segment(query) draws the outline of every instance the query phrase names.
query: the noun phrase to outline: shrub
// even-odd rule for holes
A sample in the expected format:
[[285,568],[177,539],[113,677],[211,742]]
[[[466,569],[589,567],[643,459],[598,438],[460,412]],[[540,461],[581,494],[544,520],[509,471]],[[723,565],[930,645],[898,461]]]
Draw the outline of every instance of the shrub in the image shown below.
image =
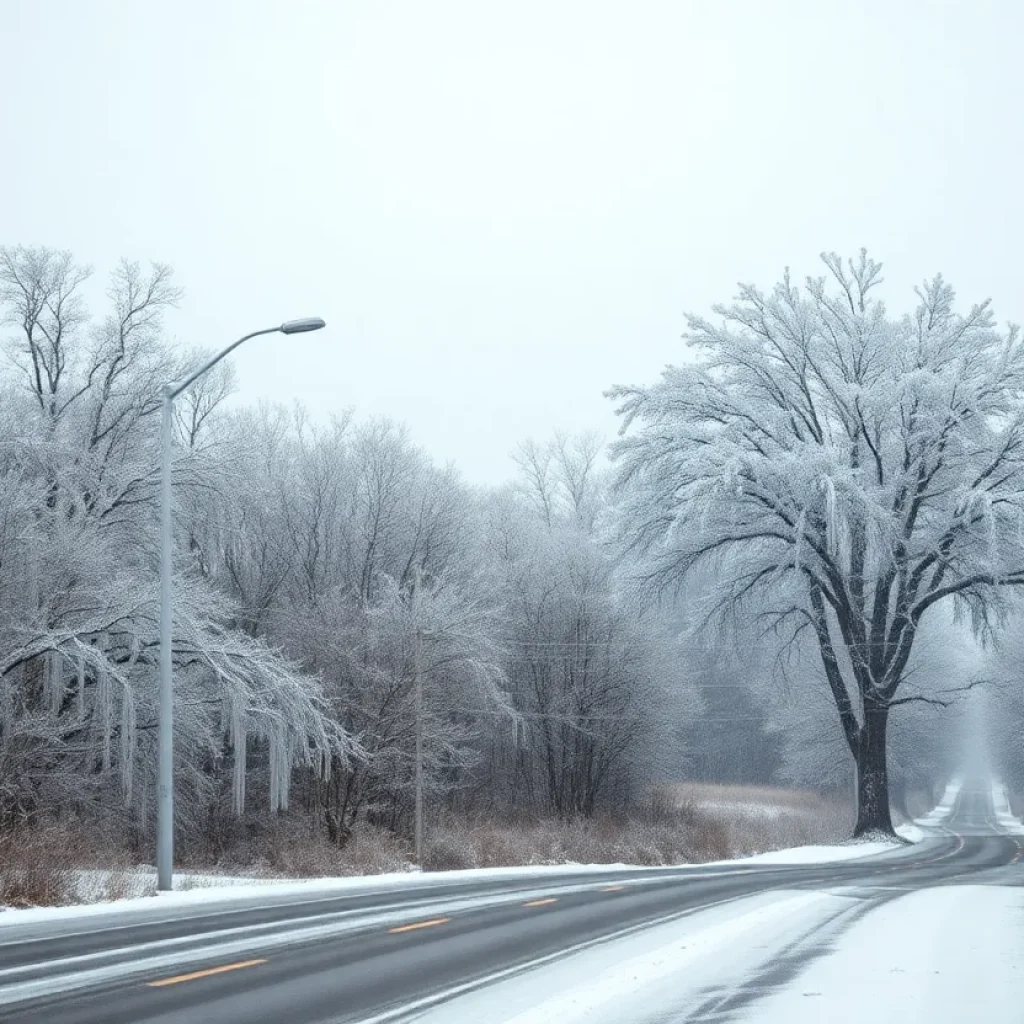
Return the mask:
[[0,906],[12,907],[55,906],[74,902],[77,897],[77,890],[75,869],[78,859],[74,845],[65,834],[53,830],[41,831],[22,828],[0,835]]

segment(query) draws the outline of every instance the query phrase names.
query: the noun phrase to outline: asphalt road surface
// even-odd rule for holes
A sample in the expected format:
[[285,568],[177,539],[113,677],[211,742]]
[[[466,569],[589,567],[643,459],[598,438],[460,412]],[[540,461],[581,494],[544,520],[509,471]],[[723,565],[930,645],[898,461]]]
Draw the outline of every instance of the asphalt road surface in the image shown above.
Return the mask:
[[498,880],[430,881],[409,888],[272,898],[255,895],[243,902],[155,908],[142,914],[101,914],[69,921],[18,924],[0,929],[0,1021],[58,1024],[304,1024],[403,1020],[414,1011],[613,937],[761,892],[857,886],[907,890],[928,886],[986,882],[1014,885],[1024,882],[1024,838],[1003,834],[996,825],[990,786],[963,786],[949,815],[934,836],[914,846],[856,860],[816,865],[733,864],[719,867],[600,872]]

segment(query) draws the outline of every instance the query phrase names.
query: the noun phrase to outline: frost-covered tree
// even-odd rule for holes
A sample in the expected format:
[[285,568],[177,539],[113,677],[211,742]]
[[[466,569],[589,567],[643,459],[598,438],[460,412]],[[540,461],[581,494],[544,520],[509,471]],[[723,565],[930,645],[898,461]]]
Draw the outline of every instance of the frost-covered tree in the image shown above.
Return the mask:
[[[678,728],[692,711],[681,698],[687,683],[677,654],[678,642],[659,617],[626,595],[612,548],[602,543],[598,521],[607,504],[607,486],[595,468],[600,448],[592,438],[557,437],[547,444],[525,443],[516,457],[522,473],[513,487],[488,502],[488,547],[496,566],[505,620],[507,686],[519,723],[511,738],[504,729],[489,762],[504,774],[510,802],[517,809],[543,810],[564,817],[593,814],[599,807],[620,807],[654,778],[664,779],[666,749],[679,739]],[[674,684],[676,700],[665,701]]]
[[[122,263],[110,277],[108,313],[91,320],[80,293],[89,273],[66,253],[20,248],[0,249],[0,312],[7,327],[8,362],[0,373],[0,639],[0,823],[41,813],[126,812],[145,832],[154,809],[158,628],[156,481],[159,386],[184,371],[197,356],[178,357],[163,337],[163,315],[180,297],[167,267]],[[287,806],[290,775],[296,765],[320,771],[354,753],[355,745],[326,711],[320,684],[259,637],[236,628],[233,603],[211,585],[179,527],[174,644],[179,825],[198,823],[211,778],[230,772],[236,810],[244,804],[248,748],[265,751],[269,761],[267,805],[274,810]],[[220,466],[196,441],[221,392],[208,388],[185,410],[175,460],[176,495],[187,507],[190,495],[208,489]]]
[[[424,768],[431,805],[467,784],[482,755],[480,737],[508,715],[502,698],[501,609],[473,534],[474,501],[453,470],[436,468],[398,425],[382,420],[358,424],[345,415],[322,427],[310,423],[302,411],[247,410],[223,422],[216,443],[224,469],[218,484],[199,493],[188,517],[197,560],[209,568],[210,580],[231,598],[239,628],[269,639],[322,681],[332,719],[361,740],[359,758],[339,757],[328,780],[308,779],[307,798],[333,839],[343,844],[360,818],[396,829],[410,824],[416,715],[414,645],[417,628],[422,630]],[[425,581],[414,598],[414,580]]]
[[810,636],[820,658],[822,674],[858,769],[858,815],[854,833],[891,832],[887,744],[890,711],[907,702],[946,702],[949,687],[907,686],[907,670],[924,617],[941,602],[952,599],[982,629],[1005,607],[1005,587],[1024,582],[1024,353],[1018,329],[998,330],[987,301],[957,313],[952,289],[939,275],[921,286],[913,313],[892,318],[876,295],[882,267],[862,252],[856,261],[825,253],[826,274],[797,287],[788,276],[768,294],[746,284],[732,305],[715,307],[717,322],[691,315],[687,338],[696,351],[693,363],[667,368],[655,386],[614,388],[623,418],[623,436],[615,446],[622,500],[622,531],[644,559],[642,582],[654,589],[673,587],[699,567],[710,567],[719,582],[706,613],[709,623],[748,608],[787,643]]

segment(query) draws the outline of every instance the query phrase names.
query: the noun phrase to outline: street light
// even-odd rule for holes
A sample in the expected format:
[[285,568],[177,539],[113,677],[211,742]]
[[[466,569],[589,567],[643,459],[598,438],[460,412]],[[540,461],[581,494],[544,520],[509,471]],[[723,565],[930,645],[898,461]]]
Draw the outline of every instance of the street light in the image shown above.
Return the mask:
[[319,330],[325,326],[325,320],[318,318],[306,318],[286,322],[278,326],[253,332],[242,337],[227,347],[182,381],[169,383],[162,389],[161,456],[161,544],[160,567],[161,608],[160,621],[160,671],[158,737],[158,796],[157,859],[158,891],[170,891],[172,887],[173,859],[173,690],[172,663],[172,564],[173,550],[171,506],[172,492],[171,480],[173,400],[196,380],[243,343],[251,338],[272,333],[294,334]]
[[280,333],[289,334],[302,333],[319,330],[325,326],[325,321],[320,318],[305,318],[286,322],[279,327]]

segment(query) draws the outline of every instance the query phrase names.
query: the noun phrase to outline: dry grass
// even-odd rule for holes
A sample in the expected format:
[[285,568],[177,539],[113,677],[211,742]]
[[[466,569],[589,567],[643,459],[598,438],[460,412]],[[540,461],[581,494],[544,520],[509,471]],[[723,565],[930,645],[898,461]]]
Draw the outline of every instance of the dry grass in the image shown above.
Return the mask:
[[814,793],[747,787],[706,786],[687,784],[657,788],[631,814],[564,821],[545,819],[506,823],[484,820],[450,819],[436,826],[426,848],[425,865],[428,870],[570,863],[621,863],[656,866],[727,859],[792,846],[841,842],[849,837],[852,825],[850,808]]
[[70,826],[51,826],[23,828],[0,834],[0,907],[56,906],[88,901],[106,901],[141,895],[146,883],[130,869],[122,851],[99,851],[95,845],[88,843],[81,829]]
[[[589,819],[522,818],[511,822],[455,815],[429,824],[424,866],[430,870],[580,863],[658,866],[719,860],[793,846],[843,841],[851,832],[850,808],[814,793],[764,788],[682,784],[657,788],[628,813],[599,815]],[[328,842],[313,820],[297,817],[278,819],[256,836],[223,848],[217,864],[191,862],[181,865],[176,887],[188,889],[233,882],[242,877],[262,879],[362,875],[411,870],[412,850],[409,842],[383,829],[360,825],[343,848]],[[0,835],[0,906],[21,907],[111,900],[154,893],[156,876],[152,869],[131,869],[122,855],[84,846],[79,830],[48,828]]]
[[663,789],[681,800],[701,805],[718,804],[766,809],[776,811],[784,809],[802,812],[830,803],[829,799],[815,792],[777,787],[729,785],[699,782],[685,782],[666,785]]
[[622,863],[655,866],[728,857],[727,837],[715,820],[702,820],[684,811],[660,821],[618,820],[612,818],[580,819],[565,821],[548,819],[512,824],[490,821],[453,820],[444,823],[427,842],[424,859],[427,870],[577,863],[600,864]]
[[73,902],[76,894],[75,869],[80,853],[76,848],[73,837],[55,830],[44,831],[21,829],[0,836],[0,906],[16,907],[49,906]]
[[854,823],[851,803],[810,791],[766,787],[736,786],[696,783],[682,783],[665,788],[677,800],[694,806],[699,814],[716,819],[728,836],[730,856],[742,856],[795,846],[838,843],[849,838]]
[[262,877],[310,877],[367,875],[408,870],[412,856],[411,844],[389,831],[362,823],[356,827],[347,843],[342,847],[330,842],[319,828],[307,820],[297,818],[282,820],[253,842],[234,850],[228,850],[216,864],[190,862],[183,866],[189,869],[233,875],[246,874]]

